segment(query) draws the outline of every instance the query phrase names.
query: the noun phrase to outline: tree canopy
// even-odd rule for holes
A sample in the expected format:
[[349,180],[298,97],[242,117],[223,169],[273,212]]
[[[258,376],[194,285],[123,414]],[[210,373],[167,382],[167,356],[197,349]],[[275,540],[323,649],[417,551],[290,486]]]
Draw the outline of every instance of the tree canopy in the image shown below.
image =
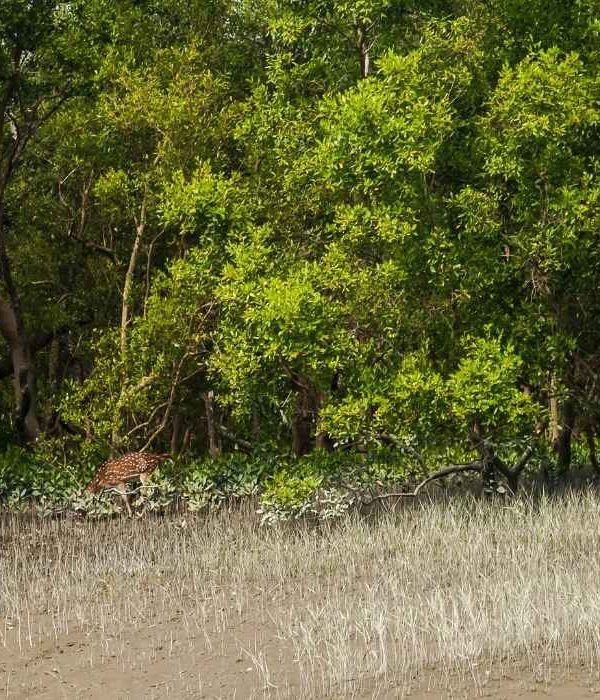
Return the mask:
[[275,455],[362,449],[391,440],[429,455],[516,454],[533,444],[560,475],[570,467],[574,443],[581,436],[595,466],[595,441],[600,430],[600,77],[598,2],[594,0],[527,2],[472,0],[414,2],[410,0],[213,0],[209,2],[5,0],[0,8],[0,404],[3,445],[53,439],[76,452],[91,447],[105,453],[162,446],[175,452],[216,455],[242,449]]

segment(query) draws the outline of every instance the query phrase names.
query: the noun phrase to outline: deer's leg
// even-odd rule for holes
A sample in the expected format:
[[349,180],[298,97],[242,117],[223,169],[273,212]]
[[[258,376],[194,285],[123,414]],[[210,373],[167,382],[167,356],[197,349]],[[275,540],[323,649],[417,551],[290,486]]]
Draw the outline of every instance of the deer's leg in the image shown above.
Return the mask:
[[125,482],[122,482],[117,485],[117,489],[120,493],[125,503],[129,517],[132,517],[133,513],[130,505],[127,493],[127,487]]

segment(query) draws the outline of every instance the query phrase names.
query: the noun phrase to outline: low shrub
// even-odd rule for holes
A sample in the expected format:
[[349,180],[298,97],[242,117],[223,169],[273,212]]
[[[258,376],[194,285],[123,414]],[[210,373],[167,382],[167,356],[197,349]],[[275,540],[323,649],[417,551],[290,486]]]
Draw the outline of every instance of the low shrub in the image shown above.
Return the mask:
[[[363,454],[342,450],[332,452],[318,451],[298,459],[235,452],[216,458],[206,456],[198,459],[181,458],[163,463],[143,487],[131,484],[132,505],[151,511],[160,512],[181,507],[193,511],[217,507],[232,500],[253,497],[259,497],[259,512],[264,523],[307,517],[325,519],[338,517],[347,511],[358,499],[357,493],[377,485],[398,483],[407,477],[406,465],[393,450],[379,448],[370,453]],[[82,444],[68,454],[61,442],[46,440],[37,444],[32,451],[12,446],[0,454],[0,505],[11,510],[20,510],[33,507],[43,514],[71,510],[98,517],[119,512],[122,508],[121,500],[108,490],[96,495],[83,494],[83,488],[106,457],[96,445]]]

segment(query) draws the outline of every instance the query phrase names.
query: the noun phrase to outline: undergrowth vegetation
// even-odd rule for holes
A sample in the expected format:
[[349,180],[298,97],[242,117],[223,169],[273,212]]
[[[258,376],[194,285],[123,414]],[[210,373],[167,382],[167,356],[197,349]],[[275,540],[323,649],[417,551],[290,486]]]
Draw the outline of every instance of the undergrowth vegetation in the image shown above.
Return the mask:
[[[303,519],[324,521],[339,518],[376,501],[389,499],[393,503],[395,493],[409,494],[415,485],[449,462],[468,461],[468,452],[431,453],[426,464],[422,455],[413,450],[379,445],[362,452],[339,450],[332,452],[317,450],[300,458],[288,455],[227,453],[217,458],[183,456],[164,462],[143,486],[135,481],[128,484],[129,494],[137,513],[205,512],[248,499],[266,524]],[[84,493],[84,488],[105,458],[91,447],[68,454],[58,449],[55,441],[40,441],[33,450],[13,446],[0,455],[0,509],[16,512],[32,511],[44,516],[74,511],[92,517],[110,516],[123,511],[122,501],[114,488],[92,495]],[[503,481],[493,482],[491,491],[480,477],[455,474],[427,488],[432,489],[460,486],[470,492],[509,495],[510,490]],[[522,478],[526,491],[537,485],[555,486],[550,472],[546,481],[538,479],[544,467],[545,452],[538,450],[530,469]],[[595,483],[598,475],[585,465],[586,452],[576,442],[575,461],[580,466],[571,470],[570,484]],[[515,459],[518,449],[516,444],[507,459]]]
[[[146,511],[168,512],[176,510],[205,511],[233,501],[248,498],[258,502],[258,511],[267,523],[303,517],[328,519],[344,515],[359,499],[359,493],[367,497],[370,490],[394,486],[414,475],[416,467],[390,449],[379,448],[367,454],[316,451],[300,459],[264,455],[252,456],[239,452],[229,453],[217,458],[181,458],[164,463],[144,486],[131,484],[131,494],[135,496],[134,504]],[[109,515],[121,511],[123,505],[110,489],[98,495],[85,495],[84,488],[101,462],[99,455],[88,453],[83,460],[77,451],[78,461],[64,454],[61,459],[48,457],[56,445],[41,442],[34,451],[13,447],[0,455],[0,507],[13,511],[34,510],[41,514],[75,511],[93,516]]]

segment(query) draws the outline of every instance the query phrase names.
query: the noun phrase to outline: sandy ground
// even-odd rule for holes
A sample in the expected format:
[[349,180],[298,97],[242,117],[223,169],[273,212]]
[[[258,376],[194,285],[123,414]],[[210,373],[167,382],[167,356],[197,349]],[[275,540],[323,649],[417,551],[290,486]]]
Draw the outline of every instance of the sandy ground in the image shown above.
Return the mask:
[[[36,641],[31,647],[24,629],[20,649],[15,643],[0,647],[0,698],[27,699],[84,698],[103,700],[134,698],[300,698],[298,667],[291,650],[279,637],[266,616],[244,619],[218,635],[210,634],[209,638],[190,638],[177,611],[168,611],[150,626],[129,631],[112,640],[89,633],[74,632]],[[600,696],[600,682],[597,676],[571,670],[567,674],[559,668],[546,669],[536,678],[515,668],[505,668],[499,673],[492,668],[477,678],[456,679],[452,689],[441,687],[434,669],[426,677],[415,680],[412,688],[400,688],[379,683],[369,690],[364,689],[352,696],[358,698],[412,698],[416,700],[433,700],[437,698],[482,698],[535,700],[543,698],[578,700]],[[268,686],[259,670],[261,659],[269,669]],[[252,648],[259,649],[264,656],[252,658]],[[278,601],[286,606],[291,601]],[[347,694],[331,697],[351,697]]]

